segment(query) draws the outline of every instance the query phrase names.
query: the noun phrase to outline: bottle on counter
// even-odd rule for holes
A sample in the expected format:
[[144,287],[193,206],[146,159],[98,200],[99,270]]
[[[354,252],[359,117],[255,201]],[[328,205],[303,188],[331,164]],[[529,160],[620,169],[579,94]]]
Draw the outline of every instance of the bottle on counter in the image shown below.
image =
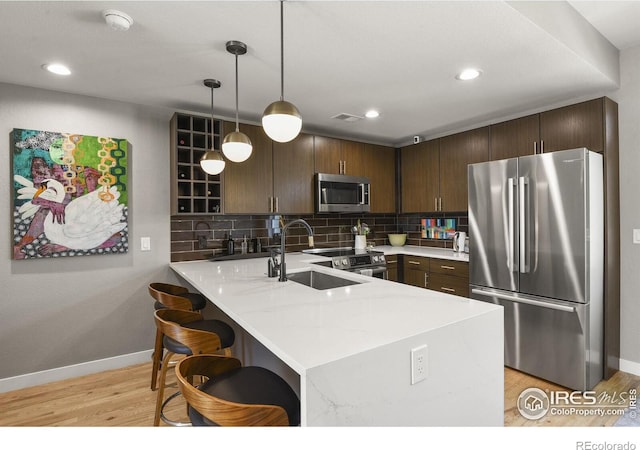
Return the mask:
[[228,237],[225,235],[227,249],[227,253],[232,256],[235,252],[235,244],[231,236]]
[[253,252],[256,253],[260,253],[262,252],[261,243],[259,238],[254,238],[252,241]]
[[241,243],[241,252],[242,254],[246,254],[248,251],[248,244],[246,235],[245,234],[243,240]]

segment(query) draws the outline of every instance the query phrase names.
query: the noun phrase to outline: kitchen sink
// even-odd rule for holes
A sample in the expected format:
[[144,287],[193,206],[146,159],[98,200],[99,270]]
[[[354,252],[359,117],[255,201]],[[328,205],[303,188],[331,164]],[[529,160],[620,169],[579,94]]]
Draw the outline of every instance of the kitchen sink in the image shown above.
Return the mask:
[[360,284],[360,282],[351,280],[328,274],[311,270],[308,271],[298,272],[287,274],[287,279],[306,286],[319,290],[324,290],[331,289],[353,285]]

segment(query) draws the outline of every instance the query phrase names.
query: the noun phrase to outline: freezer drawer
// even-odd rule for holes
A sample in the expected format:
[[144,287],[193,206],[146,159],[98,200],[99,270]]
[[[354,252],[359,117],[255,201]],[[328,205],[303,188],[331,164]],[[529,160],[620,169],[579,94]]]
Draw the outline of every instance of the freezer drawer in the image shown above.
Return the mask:
[[555,301],[533,296],[471,286],[471,298],[504,306],[505,365],[532,375],[575,390],[591,390],[603,377],[602,351],[602,327],[594,317],[589,304]]

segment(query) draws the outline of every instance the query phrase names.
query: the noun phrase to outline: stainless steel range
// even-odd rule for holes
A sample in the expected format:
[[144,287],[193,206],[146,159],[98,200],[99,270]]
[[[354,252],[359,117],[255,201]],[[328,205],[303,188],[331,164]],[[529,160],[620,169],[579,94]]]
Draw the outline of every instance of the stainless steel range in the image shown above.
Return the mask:
[[365,275],[383,279],[387,279],[387,271],[384,253],[380,251],[357,250],[350,247],[340,247],[342,248],[320,249],[305,250],[304,252],[330,258],[330,260],[317,262],[313,264],[316,264]]

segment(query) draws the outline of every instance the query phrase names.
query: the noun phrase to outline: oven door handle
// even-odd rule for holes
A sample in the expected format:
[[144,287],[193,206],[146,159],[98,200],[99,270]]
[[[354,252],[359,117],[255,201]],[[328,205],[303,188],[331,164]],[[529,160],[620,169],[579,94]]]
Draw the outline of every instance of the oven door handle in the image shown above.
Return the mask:
[[[381,266],[383,267],[369,267],[357,268],[353,269],[353,271],[359,274],[367,276],[367,275],[369,271],[371,272],[371,276],[374,276],[378,274],[386,274],[387,270],[385,266]],[[386,279],[386,275],[382,277]]]

